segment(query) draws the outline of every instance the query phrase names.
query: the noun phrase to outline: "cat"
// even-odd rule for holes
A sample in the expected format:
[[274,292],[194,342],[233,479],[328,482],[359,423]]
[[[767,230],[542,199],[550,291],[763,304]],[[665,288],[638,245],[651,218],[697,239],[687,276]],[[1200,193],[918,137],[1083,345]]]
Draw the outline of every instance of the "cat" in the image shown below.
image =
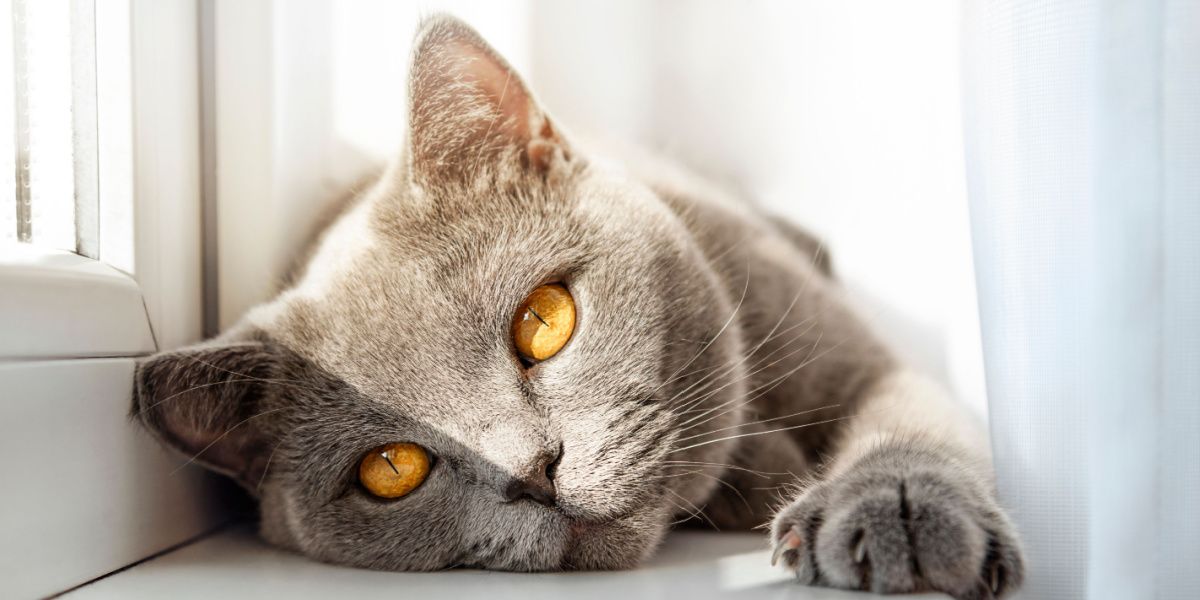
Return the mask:
[[[270,543],[331,563],[386,570],[435,570],[459,566],[522,571],[631,568],[651,555],[673,523],[686,521],[723,529],[766,527],[774,554],[802,583],[883,592],[938,590],[959,598],[999,598],[1020,586],[1024,571],[1016,530],[994,497],[986,436],[967,411],[897,360],[850,309],[820,241],[664,159],[630,150],[614,157],[570,135],[549,117],[515,71],[468,26],[450,16],[433,16],[420,25],[411,59],[409,136],[397,162],[344,206],[287,288],[214,340],[148,357],[137,368],[132,415],[162,441],[193,460],[238,481],[259,501],[261,535]],[[556,330],[549,354],[536,355],[516,331],[528,325],[533,333]]]

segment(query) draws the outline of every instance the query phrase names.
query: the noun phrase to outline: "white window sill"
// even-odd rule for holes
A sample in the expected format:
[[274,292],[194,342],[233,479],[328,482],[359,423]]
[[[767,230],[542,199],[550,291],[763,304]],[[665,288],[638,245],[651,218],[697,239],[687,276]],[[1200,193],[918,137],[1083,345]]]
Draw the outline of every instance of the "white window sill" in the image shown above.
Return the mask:
[[[561,600],[565,598],[709,598],[735,595],[741,599],[860,600],[879,596],[798,585],[784,569],[771,567],[762,534],[679,531],[671,534],[657,556],[644,566],[631,571],[546,573],[533,574],[461,570],[427,573],[395,573],[330,566],[266,546],[247,528],[236,528],[212,535],[185,547],[68,593],[67,599],[108,598],[254,598],[283,597],[298,600],[306,598],[369,598],[391,596],[411,598],[519,598],[523,600]],[[947,598],[940,595],[917,595],[904,598],[935,600]]]
[[25,359],[61,359],[143,355],[155,351],[155,345],[139,286],[130,276],[100,262],[67,252],[43,249],[23,244],[10,244],[0,248],[0,340],[0,360]]

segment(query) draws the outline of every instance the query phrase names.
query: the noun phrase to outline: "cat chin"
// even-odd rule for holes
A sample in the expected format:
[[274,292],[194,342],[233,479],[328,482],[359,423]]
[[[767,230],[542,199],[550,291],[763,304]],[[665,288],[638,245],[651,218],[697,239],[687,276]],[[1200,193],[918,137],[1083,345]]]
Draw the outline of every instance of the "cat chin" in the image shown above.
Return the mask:
[[660,544],[669,527],[669,515],[662,511],[646,510],[620,518],[602,522],[575,522],[571,524],[566,552],[556,570],[620,570],[634,568],[651,556]]
[[618,570],[636,567],[651,555],[658,546],[669,527],[669,515],[650,509],[631,511],[618,517],[599,520],[572,518],[559,509],[547,509],[530,505],[527,510],[539,512],[537,518],[522,518],[523,526],[516,526],[513,530],[522,530],[503,551],[490,553],[486,556],[465,556],[459,562],[465,566],[493,570],[536,572],[574,570]]

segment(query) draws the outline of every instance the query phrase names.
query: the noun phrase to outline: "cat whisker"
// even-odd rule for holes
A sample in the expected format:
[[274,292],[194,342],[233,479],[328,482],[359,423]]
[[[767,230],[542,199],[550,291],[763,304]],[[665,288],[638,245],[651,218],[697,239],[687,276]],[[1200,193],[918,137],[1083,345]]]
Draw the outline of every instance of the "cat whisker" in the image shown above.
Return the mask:
[[655,475],[653,479],[668,479],[700,474],[700,471],[685,471],[687,472],[672,473]]
[[[744,363],[750,359],[754,358],[755,352],[768,342],[785,334],[797,328],[815,320],[815,315],[797,323],[781,331],[776,332],[763,338],[755,348],[748,352],[743,352],[741,358],[733,363],[716,366],[729,368]],[[799,335],[791,341],[784,344],[778,349],[767,355],[768,357],[801,339]]]
[[[784,356],[769,364],[746,373],[738,379],[728,382],[719,388],[707,393],[688,405],[696,405],[730,386],[751,378],[769,368],[804,350],[804,346],[800,346]],[[690,424],[710,413],[740,399],[734,398],[720,405],[705,410],[700,414],[686,420],[679,425],[685,429],[694,425]],[[819,334],[809,351],[809,355],[800,363],[801,367],[805,365],[822,340]],[[756,390],[750,390],[746,395],[752,394]],[[686,411],[680,414],[686,414],[692,411]]]
[[[810,273],[787,307],[782,312],[778,320],[772,328],[754,348],[747,352],[743,352],[742,357],[732,365],[724,372],[729,372],[735,367],[752,357],[767,343],[777,335],[777,330],[794,308],[796,304],[808,288],[815,272],[815,267],[823,250],[823,242],[818,241],[818,245],[811,260]],[[817,318],[825,311],[821,310],[816,314],[779,332],[778,335],[782,335],[809,322],[815,324]],[[754,365],[752,369],[758,366],[764,360],[791,344],[789,343],[781,346]],[[807,331],[811,330],[811,326],[795,338],[800,339]],[[676,394],[677,397],[689,391],[685,390]],[[695,403],[690,401],[688,408]]]
[[[684,411],[681,415],[699,411],[696,415],[688,418],[679,424],[681,431],[697,427],[750,404],[756,399],[755,392],[762,390],[764,386],[780,383],[808,364],[813,352],[820,345],[819,335],[805,359],[792,369],[782,375],[727,401],[712,407],[694,410]],[[693,404],[698,404],[711,397],[728,387],[749,379],[776,363],[772,363],[756,371],[751,372],[736,380],[731,381],[720,388],[714,390],[697,399]],[[801,347],[775,362],[779,362],[805,349]]]
[[770,472],[760,471],[739,466],[722,463],[695,461],[679,461],[667,460],[662,462],[668,467],[704,467],[723,468],[746,472],[764,478],[769,478],[772,476],[778,476],[789,475],[789,473],[781,472]]
[[[749,371],[740,378],[731,383],[735,383],[761,372],[760,365],[779,352],[791,347],[804,339],[804,335],[810,331],[816,324],[814,317],[798,323],[777,334],[782,335],[811,321],[812,325],[796,336],[757,361],[751,366]],[[703,393],[707,387],[719,380],[715,379],[698,389],[691,390],[696,384],[676,394],[677,397],[686,393],[694,397],[683,399],[681,408],[685,414],[692,407],[706,399],[711,395],[696,397],[693,395]],[[727,374],[751,358],[752,354],[744,354],[742,358],[728,365],[721,375]],[[763,368],[767,368],[803,349],[801,347]],[[724,389],[729,385],[724,385],[715,392]],[[763,344],[769,340],[764,338]]]
[[804,428],[846,420],[854,418],[861,415],[870,414],[876,414],[886,411],[892,407],[869,413],[859,413],[793,426],[786,427],[763,431],[745,433],[701,442],[673,450],[672,453],[684,451],[715,443],[727,441],[747,437],[751,437],[776,433]]
[[744,354],[749,355],[754,355],[768,341],[792,311],[799,300],[807,290],[810,282],[811,282],[817,261],[823,250],[823,241],[818,241],[818,245],[813,254],[812,261],[810,265],[810,273],[792,299],[788,306],[782,313],[776,323],[760,343],[754,349]]
[[[752,403],[765,395],[780,385],[794,374],[845,343],[849,340],[845,339],[829,348],[815,357],[811,354],[819,346],[820,338],[819,336],[806,359],[792,369],[773,379],[762,384],[758,387],[748,391],[742,404],[734,407],[730,410]],[[711,412],[729,404],[738,399],[734,399],[706,411]],[[706,413],[702,413],[687,422],[692,423],[696,418],[703,417]],[[688,426],[693,427],[712,420],[711,418],[699,423]]]
[[[743,361],[755,355],[762,347],[776,336],[776,332],[790,314],[799,300],[803,295],[812,279],[812,273],[816,269],[810,269],[810,274],[805,280],[786,308],[782,312],[774,325],[763,338],[750,350],[742,353]],[[818,246],[813,255],[810,266],[814,268],[823,250],[823,241],[818,241]],[[792,330],[810,321],[815,321],[818,313],[778,333],[780,335]],[[716,262],[715,258],[709,260]]]
[[701,472],[696,472],[695,474],[711,479],[733,491],[743,503],[747,510],[753,512],[753,509],[742,493],[736,487],[721,479],[713,475]]
[[693,510],[686,508],[677,502],[667,497],[662,497],[665,501],[676,508],[678,512],[686,514],[688,516],[675,520],[669,524],[673,526],[687,521],[693,519],[699,518],[698,510]]
[[699,438],[723,431],[745,427],[749,427],[775,421],[783,420],[800,416],[823,410],[840,407],[840,403],[815,408],[797,412],[787,415],[769,418],[721,428],[680,438],[676,441],[684,441],[692,439]]
[[716,530],[721,530],[710,517],[704,512],[702,507],[696,507],[695,504],[685,498],[672,490],[668,488],[664,488],[664,490],[681,500],[686,504],[694,508],[696,512],[692,515],[698,514]]
[[[668,380],[684,370],[703,354],[728,328],[734,321],[740,310],[747,296],[750,279],[750,270],[749,257],[747,257],[745,272],[746,273],[744,285],[741,295],[738,302],[725,322],[715,335],[704,344],[698,352],[671,375]],[[649,393],[652,395],[666,383],[664,382]]]

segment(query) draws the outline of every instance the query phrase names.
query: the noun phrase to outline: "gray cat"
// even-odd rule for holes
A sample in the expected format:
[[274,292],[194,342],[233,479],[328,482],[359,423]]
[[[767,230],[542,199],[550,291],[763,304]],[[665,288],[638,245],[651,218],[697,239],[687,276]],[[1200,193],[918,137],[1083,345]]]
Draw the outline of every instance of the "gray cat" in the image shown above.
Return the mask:
[[460,566],[523,571],[630,568],[649,557],[673,523],[686,520],[727,530],[768,525],[774,553],[803,583],[886,592],[940,590],[961,599],[1001,597],[1020,585],[1024,569],[1014,528],[994,498],[986,437],[975,422],[935,386],[904,369],[848,308],[820,244],[801,230],[761,215],[752,206],[662,160],[627,152],[615,160],[567,135],[543,110],[510,67],[469,27],[444,15],[425,21],[416,39],[410,82],[410,137],[400,160],[372,185],[348,201],[289,287],[216,340],[147,358],[138,368],[133,415],[166,443],[242,484],[259,499],[263,538],[319,560],[374,569],[431,570]]

